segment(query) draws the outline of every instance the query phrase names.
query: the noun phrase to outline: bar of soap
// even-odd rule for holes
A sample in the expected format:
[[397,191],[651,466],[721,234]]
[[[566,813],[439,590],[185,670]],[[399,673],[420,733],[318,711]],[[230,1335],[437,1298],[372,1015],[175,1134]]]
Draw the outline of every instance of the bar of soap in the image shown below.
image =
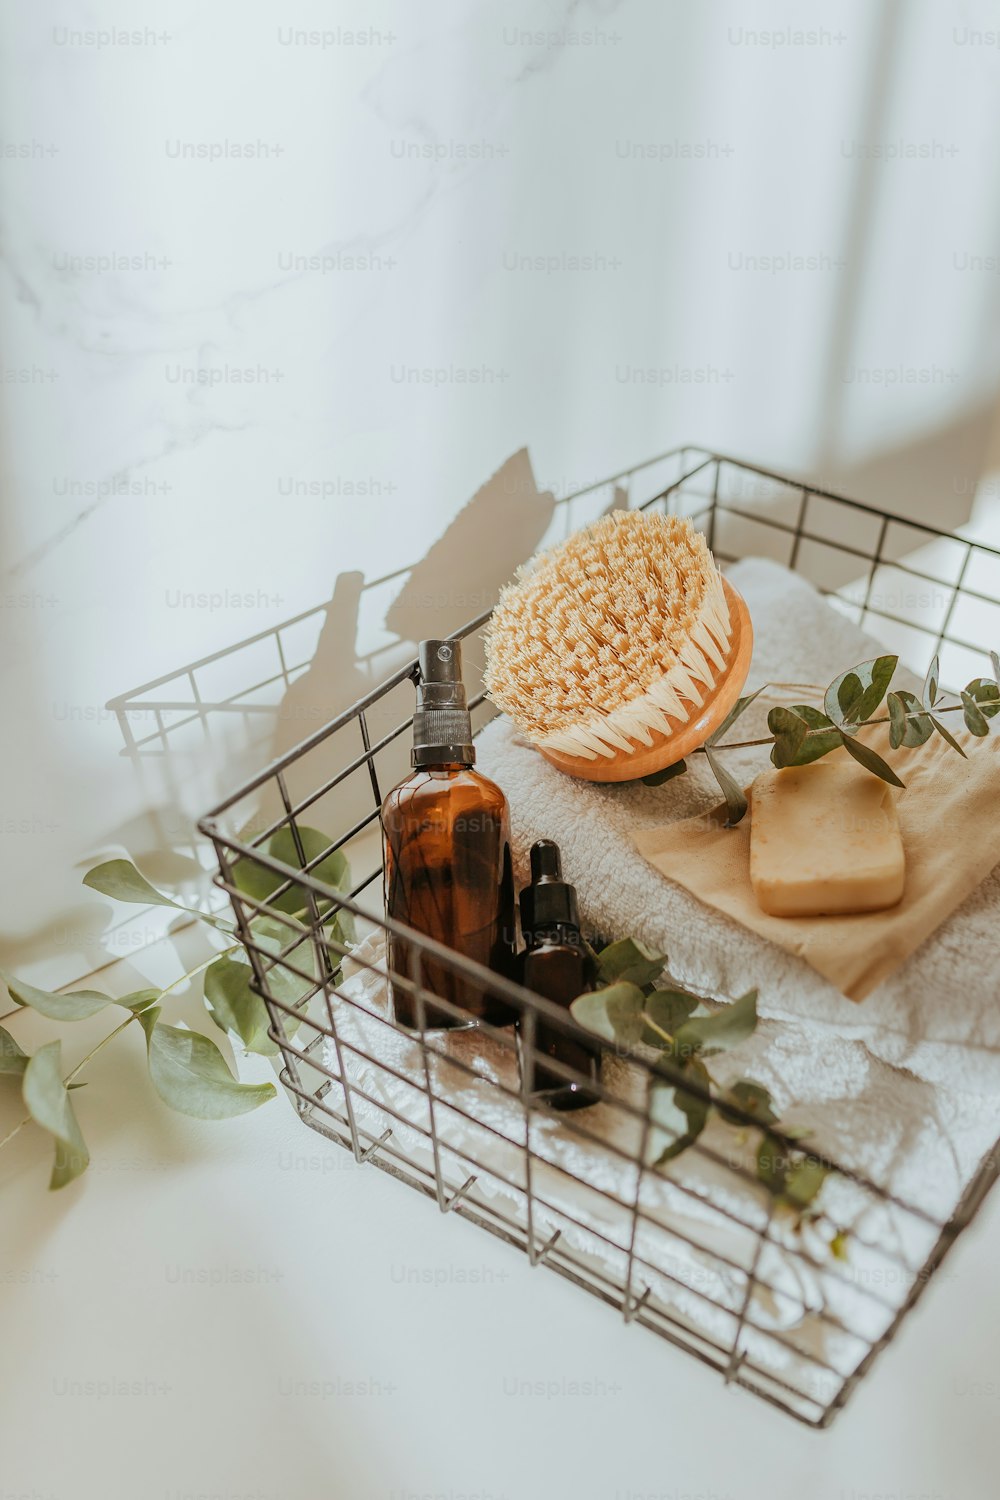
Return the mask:
[[825,759],[808,765],[763,772],[753,781],[751,803],[750,880],[760,908],[773,916],[795,917],[870,912],[892,907],[903,897],[905,865],[893,788],[854,762]]

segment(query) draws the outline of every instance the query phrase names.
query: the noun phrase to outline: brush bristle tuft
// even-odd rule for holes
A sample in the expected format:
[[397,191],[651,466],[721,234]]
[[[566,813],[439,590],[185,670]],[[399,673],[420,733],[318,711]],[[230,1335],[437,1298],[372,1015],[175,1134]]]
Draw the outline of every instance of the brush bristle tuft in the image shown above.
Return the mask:
[[728,606],[719,574],[704,537],[684,518],[632,511],[614,511],[564,541],[538,554],[502,591],[487,631],[486,692],[529,739],[550,749],[590,759],[651,744],[654,731],[668,735],[698,708],[725,668],[731,630]]

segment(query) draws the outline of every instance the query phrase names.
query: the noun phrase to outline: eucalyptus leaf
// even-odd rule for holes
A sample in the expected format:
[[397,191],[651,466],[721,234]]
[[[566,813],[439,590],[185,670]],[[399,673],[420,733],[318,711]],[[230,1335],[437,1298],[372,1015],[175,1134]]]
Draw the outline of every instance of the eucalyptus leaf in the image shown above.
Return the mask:
[[[835,730],[836,727],[826,713],[809,704],[797,704],[792,706],[792,712],[804,718],[811,731],[822,730]],[[838,736],[837,743],[840,742]]]
[[939,719],[932,716],[930,720],[933,727],[948,744],[964,758],[968,758],[965,751],[961,745]]
[[[270,1019],[265,1000],[252,988],[253,970],[248,958],[241,952],[221,955],[206,971],[204,987],[205,999],[214,1020],[221,1030],[235,1032],[249,1052],[272,1057],[280,1050],[268,1035]],[[297,947],[285,954],[286,947],[297,935],[297,929],[276,919],[258,919],[254,935],[263,951],[286,955],[267,970],[266,983],[270,994],[287,1005],[295,1006],[316,989],[315,981],[306,978],[286,967],[291,962],[308,973],[316,973],[315,949],[308,935],[301,936]],[[293,1036],[301,1024],[301,1018],[283,1015],[283,1030],[287,1037]]]
[[853,727],[867,720],[881,704],[898,664],[898,656],[884,655],[860,664],[835,678],[826,691],[824,702],[825,713],[833,723],[848,733],[853,733]]
[[[749,1079],[740,1079],[729,1088],[726,1097],[742,1111],[753,1116],[756,1122],[764,1125],[776,1123],[779,1117],[774,1108],[772,1097],[765,1087]],[[720,1112],[729,1122],[741,1125],[745,1123],[742,1119],[726,1111],[724,1100],[718,1100],[718,1107]]]
[[887,704],[890,720],[889,739],[892,748],[915,748],[925,743],[934,732],[932,722],[926,714],[918,712],[922,706],[914,694],[904,689],[888,694]]
[[994,676],[993,680],[1000,685],[1000,655],[995,651],[991,651],[990,654],[992,668]]
[[[664,1032],[671,1036],[689,1018],[700,1002],[698,997],[676,989],[660,989],[645,997],[643,1011],[647,1023],[641,1037],[644,1043],[661,1048],[665,1045],[664,1037],[659,1033]],[[658,1030],[652,1029],[653,1024]]]
[[661,973],[666,962],[666,955],[657,952],[635,938],[623,938],[605,947],[598,956],[601,977],[610,982],[625,982],[640,986],[653,982]]
[[622,981],[578,997],[570,1003],[571,1015],[578,1023],[608,1042],[632,1046],[641,1040],[644,1023],[642,1015],[645,998],[641,989],[634,983]]
[[765,1134],[758,1147],[756,1166],[758,1179],[785,1202],[800,1210],[809,1207],[818,1194],[830,1171],[813,1157],[802,1155],[789,1155],[780,1143]]
[[677,1053],[682,1056],[686,1053],[703,1051],[707,1054],[736,1047],[753,1033],[757,1024],[757,990],[752,989],[718,1012],[705,1016],[691,1018],[678,1029],[675,1039]]
[[802,717],[805,721],[809,732],[799,751],[795,764],[802,765],[811,763],[832,752],[843,744],[843,734],[831,721],[825,713],[808,704],[801,704],[792,706],[792,712]]
[[809,705],[795,705],[791,707],[778,706],[768,713],[768,726],[776,740],[771,753],[772,763],[779,768],[809,764],[831,752],[843,743],[843,736],[826,714]]
[[832,1256],[839,1261],[847,1262],[849,1257],[848,1253],[850,1240],[849,1234],[842,1230],[834,1234],[829,1243],[829,1249]]
[[687,772],[688,767],[685,759],[676,762],[640,779],[641,784],[653,787],[659,786]]
[[860,675],[852,669],[838,680],[836,690],[836,700],[841,722],[847,721],[855,704],[859,703],[863,695],[864,687]]
[[[273,893],[285,884],[287,877],[271,870],[247,855],[235,862],[232,879],[241,892],[271,909],[291,914],[309,912],[309,892],[302,884],[294,883],[281,895],[272,900]],[[341,849],[331,850],[331,839],[320,831],[300,824],[298,830],[306,865],[318,861],[308,872],[313,878],[338,890],[346,890],[350,884],[349,862]],[[278,830],[262,845],[262,851],[281,863],[296,869],[305,868],[297,850],[292,828],[285,826]],[[321,914],[337,915],[329,899],[317,897],[317,907]]]
[[[685,1089],[681,1086],[659,1083],[654,1086],[650,1102],[650,1116],[655,1125],[650,1134],[650,1150],[656,1166],[664,1165],[690,1147],[705,1128],[711,1108],[708,1100]],[[710,1077],[698,1058],[692,1058],[684,1071],[706,1091],[710,1092]]]
[[888,763],[867,745],[851,737],[845,736],[844,743],[849,754],[869,771],[888,783],[902,789],[905,785]]
[[129,1009],[137,1014],[158,1001],[161,997],[163,991],[153,988],[146,988],[116,999],[114,1003]]
[[790,708],[778,705],[770,710],[767,717],[768,727],[775,741],[771,754],[773,765],[780,767],[794,765],[799,752],[808,731],[808,726],[804,718]]
[[86,1019],[112,1004],[119,1003],[111,997],[92,990],[82,990],[63,995],[42,990],[0,969],[0,976],[6,985],[11,997],[18,1005],[26,1006],[51,1019],[68,1022]]
[[167,1105],[178,1112],[202,1119],[223,1119],[246,1113],[273,1098],[276,1091],[273,1083],[243,1084],[234,1078],[220,1051],[210,1039],[199,1033],[166,1025],[158,1020],[159,1011],[156,1007],[140,1013],[139,1019],[146,1033],[149,1070],[156,1092]]
[[668,1160],[686,1147],[685,1139],[688,1129],[688,1114],[681,1108],[676,1096],[678,1091],[675,1086],[660,1084],[653,1087],[650,1099],[650,1111],[651,1127],[649,1137],[649,1152],[655,1164]]
[[782,1144],[765,1132],[760,1141],[756,1155],[756,1174],[759,1180],[775,1194],[783,1192],[788,1162],[788,1156]]
[[[302,932],[290,922],[283,922],[280,918],[259,917],[251,925],[258,947],[278,960],[267,969],[267,982],[272,993],[287,1004],[294,1005],[315,990],[318,977],[318,969],[316,949],[309,934]],[[340,937],[339,917],[325,928],[326,938]],[[330,954],[335,961],[335,967],[339,968],[339,955]]]
[[16,1041],[4,1027],[0,1026],[0,1075],[21,1076],[26,1069],[29,1059]]
[[212,913],[208,913],[176,901],[156,889],[141,873],[131,861],[120,858],[105,862],[88,871],[83,880],[84,885],[123,903],[161,906],[188,913],[209,925],[227,932],[234,930],[230,923]]
[[743,789],[729,772],[719,764],[711,749],[706,745],[704,749],[705,756],[725,798],[728,816],[727,825],[731,827],[739,823],[746,814],[748,805]]
[[966,690],[961,693],[963,708],[963,716],[966,727],[975,737],[986,737],[989,733],[989,727],[986,717],[974,699]]
[[936,653],[927,670],[922,691],[923,706],[928,709],[934,708],[938,700],[938,696],[940,673],[940,664],[939,657]]
[[1000,713],[1000,685],[990,679],[980,678],[972,680],[966,687],[964,697],[966,693],[972,698],[984,718],[989,720]]
[[783,1196],[798,1208],[808,1207],[815,1199],[829,1173],[829,1169],[813,1158],[807,1157],[790,1164],[785,1173]]
[[31,1118],[55,1138],[55,1158],[49,1184],[51,1190],[61,1188],[81,1174],[89,1164],[89,1154],[62,1077],[61,1056],[61,1042],[56,1040],[38,1049],[28,1062],[23,1078],[23,1096],[25,1105]]
[[870,675],[870,679],[860,700],[848,713],[853,722],[863,722],[870,718],[883,702],[898,665],[898,655],[888,654],[877,658],[870,665],[870,674],[862,668],[860,674],[863,680]]
[[[328,914],[324,917],[324,930],[327,940],[334,939],[342,943],[346,946],[354,946],[357,942],[355,919],[353,913],[341,908],[337,910],[332,917]],[[331,958],[339,958],[337,954],[331,952]],[[349,875],[345,883],[349,883]]]
[[224,954],[207,968],[204,980],[204,997],[213,1019],[222,1032],[235,1032],[249,1051],[262,1055],[275,1055],[279,1048],[268,1036],[269,1016],[263,999],[250,988],[253,971],[248,961],[238,960],[234,955]]
[[172,907],[182,910],[186,909],[151,885],[131,861],[124,859],[115,859],[96,866],[84,876],[83,884],[118,901],[135,904]]

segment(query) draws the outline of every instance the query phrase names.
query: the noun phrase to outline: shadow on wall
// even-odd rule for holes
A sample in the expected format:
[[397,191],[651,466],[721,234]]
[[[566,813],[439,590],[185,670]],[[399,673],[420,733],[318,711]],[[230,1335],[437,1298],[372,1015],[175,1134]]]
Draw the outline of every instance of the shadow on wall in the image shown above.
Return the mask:
[[[274,760],[288,753],[412,658],[419,638],[450,633],[490,607],[502,587],[552,530],[558,502],[536,484],[527,448],[513,454],[471,498],[416,564],[370,581],[354,570],[338,575],[329,601],[115,697],[105,706],[116,715],[135,782],[134,814],[110,827],[80,868],[126,853],[151,881],[191,905],[203,905],[211,890],[206,846],[196,833],[195,822],[204,811]],[[122,907],[86,897],[43,926],[5,937],[5,960],[13,967],[32,962],[37,951],[63,953],[76,978],[159,940],[177,919],[165,909]],[[364,767],[302,815],[301,821],[338,835],[372,810],[373,781]],[[344,755],[345,735],[335,735],[290,769],[287,786],[296,801],[333,777],[363,749],[360,740]],[[413,686],[405,680],[389,704],[371,714],[372,740],[385,730],[389,711],[400,721],[413,711]],[[409,739],[404,734],[380,759],[383,792],[408,769]],[[260,805],[246,813],[239,831],[257,830],[277,820],[283,809],[262,793]],[[605,509],[627,506],[628,491],[609,482],[599,497]],[[474,638],[465,650],[470,688],[482,664]],[[561,509],[566,530],[574,525],[571,503]]]
[[[535,550],[551,524],[555,504],[553,494],[537,490],[527,450],[523,448],[504,464],[471,498],[420,561],[409,570],[404,584],[385,612],[384,625],[400,644],[412,645],[424,638],[445,636],[493,605],[503,584]],[[339,575],[312,660],[305,672],[288,687],[278,711],[278,721],[272,745],[272,758],[280,757],[305,737],[300,725],[311,721],[317,728],[347,708],[375,683],[368,661],[358,653],[359,617],[365,582],[361,573],[350,572]]]
[[882,451],[855,464],[833,463],[824,470],[821,482],[824,486],[882,509],[889,509],[908,520],[921,521],[945,531],[954,531],[968,522],[979,479],[985,470],[997,420],[997,399],[996,395],[974,408],[957,414],[946,426],[932,429],[916,439]]
[[[526,448],[516,453],[473,495],[423,557],[405,574],[405,581],[384,612],[383,627],[395,638],[394,645],[379,652],[378,666],[360,654],[358,644],[364,633],[362,606],[366,586],[363,574],[352,572],[339,575],[312,658],[302,675],[289,684],[279,707],[269,759],[279,759],[308,736],[307,724],[317,729],[347,709],[407,658],[420,639],[446,636],[491,607],[516,568],[534,553],[550,526],[556,509],[553,493],[538,490]],[[352,827],[372,810],[373,788],[367,766],[346,770],[366,749],[359,732],[357,738],[333,734],[288,768],[286,786],[293,805],[343,773],[343,779],[310,809],[305,821],[327,833]],[[407,683],[390,703],[376,705],[367,716],[371,741],[376,744],[412,710],[412,691]],[[253,823],[256,830],[270,825],[284,813],[274,781],[268,781]],[[400,780],[408,768],[409,743],[402,737],[383,755],[383,767]],[[480,663],[467,651],[467,678],[470,689]],[[393,781],[380,786],[383,796]]]
[[[178,880],[204,887],[204,874],[194,843],[193,821],[200,813],[267,763],[289,752],[413,656],[418,639],[451,633],[492,605],[502,585],[537,548],[552,524],[556,502],[551,492],[538,490],[527,449],[520,449],[486,481],[412,567],[371,581],[355,570],[340,574],[326,603],[111,700],[147,811],[107,831],[106,846],[126,848],[150,876],[176,888]],[[372,809],[372,787],[367,772],[350,776],[302,819],[326,830],[343,829]],[[343,735],[336,735],[289,769],[288,792],[295,802],[338,774],[363,748],[360,738],[348,756]],[[255,811],[250,827],[261,828],[282,815],[270,792]],[[372,721],[373,740],[388,726]],[[407,699],[400,694],[400,719]]]

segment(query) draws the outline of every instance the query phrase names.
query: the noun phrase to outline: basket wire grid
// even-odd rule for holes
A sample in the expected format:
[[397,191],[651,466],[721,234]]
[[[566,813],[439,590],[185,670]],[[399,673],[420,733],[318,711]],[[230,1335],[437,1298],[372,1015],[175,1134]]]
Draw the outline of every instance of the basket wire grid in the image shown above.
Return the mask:
[[[711,1199],[688,1172],[668,1171],[670,1199],[663,1205],[651,1144],[659,1127],[650,1107],[657,1081],[679,1081],[669,1061],[630,1054],[632,1093],[602,1081],[596,1088],[617,1140],[594,1132],[586,1111],[556,1115],[531,1095],[538,1025],[586,1036],[562,1009],[386,917],[382,901],[383,861],[372,850],[384,794],[407,774],[415,666],[412,661],[215,807],[198,826],[215,843],[220,886],[229,896],[283,1063],[281,1078],[305,1123],[370,1163],[525,1252],[533,1265],[545,1265],[766,1400],[812,1426],[827,1427],[912,1307],[996,1178],[1000,1154],[991,1150],[945,1223],[815,1149],[809,1152],[872,1231],[850,1237],[855,1266],[844,1265],[783,1223],[779,1205],[743,1158],[699,1137],[679,1161],[697,1161],[718,1190]],[[839,607],[923,664],[938,649],[950,679],[987,655],[974,641],[1000,638],[1000,552],[715,453],[684,447],[560,501],[570,531],[576,506],[612,501],[685,513],[703,530],[721,563],[763,552],[808,577]],[[342,960],[375,974],[378,953],[351,940],[353,922],[375,936],[395,932],[408,939],[411,972],[390,974],[394,986],[412,995],[419,1022],[429,1004],[460,1017],[454,1005],[421,983],[425,957],[507,1002],[520,1018],[517,1029],[481,1024],[473,1034],[407,1032],[345,982]],[[459,631],[476,730],[494,715],[481,687],[485,611]],[[553,1153],[539,1122],[558,1120],[560,1134],[616,1163],[616,1172],[593,1175]],[[766,1139],[779,1157],[804,1151],[803,1144],[735,1109],[734,1118]],[[335,850],[370,862],[343,890],[325,880]],[[485,1091],[508,1111],[502,1129],[469,1106],[466,1086]],[[821,1287],[795,1318],[787,1271]],[[486,1077],[474,1054],[482,1039],[510,1064]],[[303,828],[342,827],[317,852]],[[595,1088],[567,1065],[546,1057],[545,1067]],[[401,1037],[420,1061],[417,1071],[398,1062]],[[899,577],[919,589],[919,613],[899,590]],[[709,1097],[686,1076],[685,1091]]]

